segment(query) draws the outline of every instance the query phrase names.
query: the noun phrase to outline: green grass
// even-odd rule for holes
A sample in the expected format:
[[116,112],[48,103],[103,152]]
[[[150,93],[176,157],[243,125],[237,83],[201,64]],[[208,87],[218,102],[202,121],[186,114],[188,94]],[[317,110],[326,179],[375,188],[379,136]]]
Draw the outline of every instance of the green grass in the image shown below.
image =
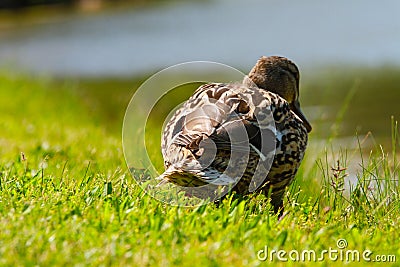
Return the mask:
[[[266,197],[255,195],[241,199],[227,198],[218,207],[213,204],[190,208],[173,207],[159,202],[144,193],[129,174],[124,161],[120,136],[123,112],[133,92],[123,87],[130,83],[134,89],[140,81],[104,83],[101,90],[96,81],[65,82],[34,78],[2,71],[0,78],[0,266],[225,266],[245,266],[284,265],[277,260],[261,262],[256,253],[267,246],[269,250],[280,249],[287,251],[312,249],[319,253],[325,249],[337,249],[336,242],[342,238],[348,241],[347,249],[363,251],[367,249],[373,251],[372,258],[379,254],[397,256],[397,265],[400,260],[400,211],[398,179],[399,167],[396,150],[399,143],[397,125],[393,122],[392,147],[388,152],[377,148],[367,155],[359,153],[362,163],[357,172],[358,183],[348,187],[349,181],[348,173],[349,155],[356,152],[345,148],[318,150],[311,145],[297,178],[285,199],[285,212],[281,219],[271,212]],[[342,261],[331,261],[327,258],[320,266],[343,265]],[[152,147],[150,153],[159,154],[158,148]],[[299,264],[289,261],[289,267]],[[362,261],[351,265],[365,265]]]
[[400,80],[400,67],[383,67],[381,68],[365,68],[353,69],[331,68],[323,69],[309,77],[304,77],[301,86],[301,101],[303,106],[323,106],[325,109],[313,111],[321,114],[315,118],[313,122],[318,124],[315,132],[322,137],[329,137],[332,133],[332,126],[331,122],[336,120],[340,115],[340,111],[345,103],[347,97],[351,94],[350,104],[345,114],[345,118],[338,127],[334,129],[339,136],[354,136],[356,133],[361,134],[365,134],[371,131],[378,142],[390,148],[390,138],[388,138],[390,131],[390,118],[393,116],[398,119],[400,118],[400,109],[398,108],[397,101],[400,96],[399,86]]

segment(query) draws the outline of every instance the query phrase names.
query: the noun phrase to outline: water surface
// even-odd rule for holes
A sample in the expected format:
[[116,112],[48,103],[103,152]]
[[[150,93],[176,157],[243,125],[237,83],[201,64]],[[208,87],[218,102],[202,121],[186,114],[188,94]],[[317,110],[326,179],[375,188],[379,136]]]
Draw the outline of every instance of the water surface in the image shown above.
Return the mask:
[[16,27],[7,27],[2,24],[0,38],[0,65],[14,66],[38,73],[48,73],[53,75],[106,76],[122,76],[148,72],[181,62],[196,60],[210,60],[227,64],[246,70],[250,68],[259,56],[275,54],[284,55],[293,59],[301,66],[305,75],[319,67],[333,64],[346,65],[379,66],[383,64],[400,64],[400,20],[398,14],[400,2],[395,0],[379,1],[347,1],[341,0],[330,3],[315,1],[214,0],[210,1],[183,2],[146,8],[129,8],[122,10],[107,11],[92,15],[76,14],[69,14],[60,19],[34,24],[20,24]]

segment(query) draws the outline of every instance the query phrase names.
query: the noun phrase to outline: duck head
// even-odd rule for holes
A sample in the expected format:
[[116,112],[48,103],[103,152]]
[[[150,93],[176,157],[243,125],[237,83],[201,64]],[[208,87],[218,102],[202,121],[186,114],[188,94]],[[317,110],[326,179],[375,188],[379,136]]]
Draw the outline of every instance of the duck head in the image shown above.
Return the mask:
[[291,61],[285,57],[275,56],[266,57],[264,56],[258,60],[256,64],[250,72],[248,76],[259,88],[278,94],[288,102],[291,109],[303,122],[304,125],[308,133],[313,129],[301,110],[299,99],[299,71],[296,65]]

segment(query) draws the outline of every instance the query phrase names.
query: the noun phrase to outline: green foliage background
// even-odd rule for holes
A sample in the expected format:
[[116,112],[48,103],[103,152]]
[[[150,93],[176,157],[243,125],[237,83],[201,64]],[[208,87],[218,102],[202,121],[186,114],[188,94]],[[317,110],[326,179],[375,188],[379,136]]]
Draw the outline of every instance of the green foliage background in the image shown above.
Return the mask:
[[[358,184],[344,190],[347,180],[348,155],[355,152],[346,148],[334,149],[330,141],[331,129],[318,130],[310,137],[310,144],[322,137],[328,143],[324,149],[311,145],[296,179],[285,199],[285,214],[280,218],[271,212],[267,199],[263,196],[255,195],[243,198],[229,197],[218,206],[214,204],[191,208],[180,208],[161,203],[145,194],[129,174],[124,161],[121,142],[121,128],[124,111],[132,94],[144,79],[126,80],[54,80],[1,71],[0,79],[0,266],[212,266],[307,265],[302,262],[283,263],[277,260],[262,262],[257,258],[257,253],[266,246],[270,249],[297,250],[312,249],[318,252],[330,248],[337,249],[336,241],[342,237],[348,241],[347,249],[370,250],[376,255],[395,255],[400,260],[399,214],[400,210],[398,181],[399,169],[396,150],[399,146],[398,131],[394,119],[392,125],[392,138],[382,139],[386,145],[381,149],[377,142],[368,155],[358,148],[362,163],[357,174]],[[302,97],[305,106],[320,104],[321,99],[336,99],[340,104],[332,107],[336,115],[355,80],[349,78],[338,80],[333,76],[329,78],[305,83]],[[367,75],[360,78],[358,88],[348,106],[346,115],[336,121],[338,132],[334,137],[344,134],[358,105],[371,107],[375,104],[362,98],[378,84],[390,91],[399,83],[390,81],[385,71],[379,78]],[[308,96],[323,92],[314,90],[320,86],[333,89],[315,99]],[[331,261],[327,260],[317,263],[323,266],[344,265],[345,261]],[[154,145],[149,153],[160,156],[159,148]],[[390,133],[390,117],[387,117],[386,133]],[[364,261],[350,263],[365,266]],[[159,139],[155,135],[154,144]]]

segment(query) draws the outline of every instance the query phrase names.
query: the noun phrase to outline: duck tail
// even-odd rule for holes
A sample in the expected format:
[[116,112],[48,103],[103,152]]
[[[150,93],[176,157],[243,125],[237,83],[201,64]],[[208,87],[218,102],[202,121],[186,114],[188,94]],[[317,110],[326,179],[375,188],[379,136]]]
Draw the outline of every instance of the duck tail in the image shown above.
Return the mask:
[[219,199],[225,195],[233,188],[236,183],[234,179],[224,174],[219,173],[217,170],[211,170],[209,169],[198,172],[183,171],[179,169],[174,168],[174,166],[170,166],[165,172],[155,179],[160,180],[156,187],[160,187],[168,183],[171,183],[182,187],[179,189],[185,191],[185,196],[193,196],[205,200],[211,201],[215,201]]
[[186,187],[197,187],[202,186],[207,184],[202,177],[193,170],[192,171],[184,170],[183,169],[176,166],[177,165],[182,165],[180,164],[173,164],[168,168],[159,177],[155,178],[160,181],[158,185],[156,186],[161,186],[167,183],[172,183],[179,186]]

